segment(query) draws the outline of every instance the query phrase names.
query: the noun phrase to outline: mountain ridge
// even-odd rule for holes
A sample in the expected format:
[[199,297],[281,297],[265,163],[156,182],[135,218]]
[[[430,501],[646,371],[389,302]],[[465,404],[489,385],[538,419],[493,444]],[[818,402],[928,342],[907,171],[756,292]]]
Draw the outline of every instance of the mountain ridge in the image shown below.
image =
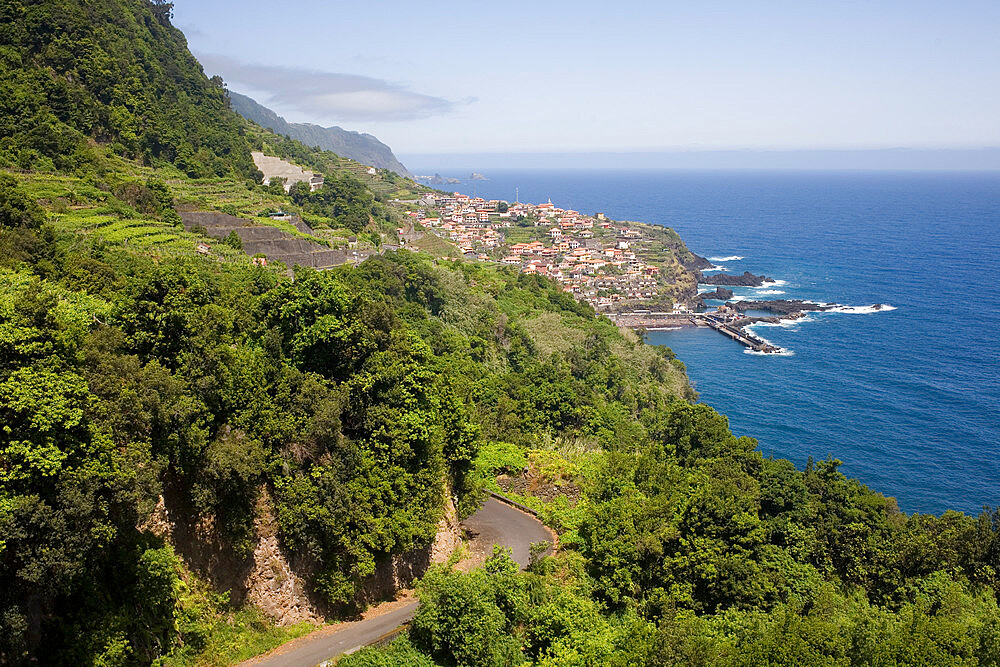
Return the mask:
[[347,130],[336,126],[326,127],[310,123],[290,123],[281,116],[248,96],[229,90],[228,94],[232,104],[232,108],[243,117],[277,133],[288,136],[310,146],[315,146],[378,168],[387,169],[407,178],[412,178],[412,174],[395,156],[390,147],[371,134]]

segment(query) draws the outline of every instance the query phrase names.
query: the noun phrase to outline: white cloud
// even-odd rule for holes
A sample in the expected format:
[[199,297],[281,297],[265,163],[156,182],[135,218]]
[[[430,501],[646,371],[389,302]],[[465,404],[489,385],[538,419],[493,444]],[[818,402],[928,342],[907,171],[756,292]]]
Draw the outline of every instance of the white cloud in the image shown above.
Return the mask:
[[262,104],[295,110],[310,118],[311,122],[342,121],[404,121],[430,117],[447,113],[455,108],[455,103],[446,99],[411,91],[402,86],[379,79],[358,75],[315,71],[297,68],[246,63],[222,55],[204,54],[198,57],[208,75],[219,74],[231,87],[248,88],[264,93],[267,97],[259,100]]

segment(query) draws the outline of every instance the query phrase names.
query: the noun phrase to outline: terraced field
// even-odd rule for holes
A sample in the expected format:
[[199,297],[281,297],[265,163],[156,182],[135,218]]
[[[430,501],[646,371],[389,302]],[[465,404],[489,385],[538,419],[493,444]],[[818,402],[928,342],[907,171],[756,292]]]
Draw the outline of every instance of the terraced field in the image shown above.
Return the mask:
[[[144,254],[156,256],[189,255],[195,252],[198,244],[207,240],[204,236],[186,231],[171,224],[154,220],[135,218],[120,218],[116,216],[98,213],[95,208],[73,210],[67,213],[51,216],[50,221],[58,231],[75,233],[111,244],[124,246]],[[209,255],[226,262],[246,262],[250,260],[243,253],[221,244],[213,242],[209,244]]]

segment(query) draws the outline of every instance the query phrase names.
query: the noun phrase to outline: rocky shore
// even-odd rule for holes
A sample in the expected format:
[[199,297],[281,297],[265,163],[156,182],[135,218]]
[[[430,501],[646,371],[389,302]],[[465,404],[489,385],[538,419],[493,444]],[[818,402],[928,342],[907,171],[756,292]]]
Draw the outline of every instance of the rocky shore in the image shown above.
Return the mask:
[[764,275],[757,276],[747,271],[740,275],[731,275],[722,273],[709,275],[702,274],[699,279],[700,284],[713,285],[755,287],[759,287],[767,283],[772,283],[776,281]]
[[754,301],[749,300],[745,301],[733,301],[726,304],[731,309],[741,313],[750,310],[756,310],[772,312],[781,315],[793,315],[797,313],[811,312],[821,312],[831,310],[839,306],[835,304],[821,304],[800,300],[772,300]]
[[727,301],[733,298],[734,292],[723,287],[717,287],[714,291],[699,293],[697,296],[703,300],[708,299]]

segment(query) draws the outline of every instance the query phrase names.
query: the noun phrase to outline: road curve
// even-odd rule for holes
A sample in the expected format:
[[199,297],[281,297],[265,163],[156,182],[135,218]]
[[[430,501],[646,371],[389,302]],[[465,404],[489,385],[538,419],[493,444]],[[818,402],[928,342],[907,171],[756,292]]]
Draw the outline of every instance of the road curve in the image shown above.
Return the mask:
[[[390,611],[371,618],[322,629],[284,645],[269,653],[240,664],[244,667],[312,667],[331,658],[353,651],[372,642],[413,618],[418,604],[415,600],[398,606]],[[491,497],[480,509],[461,524],[472,534],[472,548],[474,552],[488,555],[496,543],[511,548],[513,559],[523,567],[528,564],[530,544],[534,542],[552,542],[552,535],[536,518]]]

